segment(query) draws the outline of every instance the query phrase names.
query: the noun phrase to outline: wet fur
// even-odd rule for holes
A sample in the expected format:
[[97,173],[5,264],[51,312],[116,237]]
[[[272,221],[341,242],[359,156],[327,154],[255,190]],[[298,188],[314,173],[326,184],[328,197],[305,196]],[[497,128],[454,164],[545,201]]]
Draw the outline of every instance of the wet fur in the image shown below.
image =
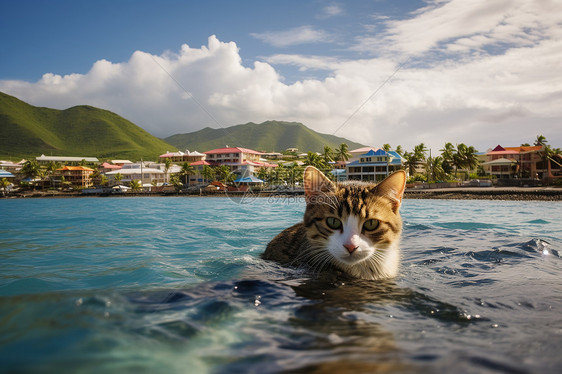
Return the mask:
[[[404,172],[399,172],[377,185],[359,182],[331,183],[320,171],[310,167],[305,170],[305,190],[307,205],[303,221],[282,231],[268,245],[261,258],[272,260],[285,265],[296,266],[305,266],[317,272],[333,269],[337,269],[357,278],[373,280],[390,278],[397,275],[400,257],[399,245],[402,223],[399,212],[405,181]],[[350,226],[356,222],[360,225],[367,219],[376,219],[379,223],[378,228],[371,232],[362,229],[360,238],[369,248],[360,253],[347,254],[341,248],[337,238],[344,237],[344,225],[340,231],[327,227],[326,220],[328,216],[338,217],[344,223],[349,222]],[[341,252],[341,258],[336,257],[328,248]],[[366,253],[371,253],[365,258],[360,258]],[[357,262],[354,257],[358,257]]]

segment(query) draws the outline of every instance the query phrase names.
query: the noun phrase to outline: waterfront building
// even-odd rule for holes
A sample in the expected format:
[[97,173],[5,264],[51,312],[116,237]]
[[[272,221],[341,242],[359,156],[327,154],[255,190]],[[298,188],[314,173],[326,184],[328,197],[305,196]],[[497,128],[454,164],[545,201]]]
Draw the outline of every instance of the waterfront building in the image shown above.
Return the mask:
[[170,159],[173,163],[183,163],[187,162],[191,164],[191,163],[200,161],[205,159],[205,154],[196,151],[190,152],[188,149],[184,152],[180,151],[176,152],[168,152],[168,151],[164,154],[160,155],[159,158],[161,163],[165,161],[166,159]]
[[58,178],[60,184],[63,176],[66,183],[68,182],[73,186],[86,188],[93,186],[92,177],[93,172],[94,174],[94,169],[82,166],[65,166],[60,168],[55,171],[55,178]]
[[120,173],[122,177],[121,182],[128,183],[134,180],[140,181],[143,187],[148,187],[154,184],[160,186],[166,182],[166,176],[163,170],[157,168],[145,166],[143,162],[139,163],[126,164],[121,169],[108,172],[104,174],[111,180],[110,184],[115,184],[115,175]]
[[59,156],[46,156],[43,154],[36,158],[37,162],[41,165],[47,164],[51,162],[67,165],[79,165],[83,162],[91,163],[95,164],[99,164],[101,162],[95,157],[81,157]]
[[[395,171],[402,169],[403,163],[402,157],[397,153],[393,151],[386,151],[369,147],[364,147],[357,150],[351,151],[352,157],[346,167],[347,180],[355,180],[375,182],[379,182]],[[368,152],[360,153],[366,151]]]
[[242,147],[227,147],[225,148],[219,148],[204,152],[206,156],[205,161],[209,163],[212,166],[216,166],[227,165],[237,177],[247,177],[255,174],[262,168],[270,168],[277,167],[277,164],[270,163],[261,161],[260,158],[264,153]]
[[500,179],[525,178],[531,178],[540,179],[548,177],[549,162],[545,162],[545,146],[533,146],[503,147],[499,145],[486,153],[486,161],[482,164],[486,173]]

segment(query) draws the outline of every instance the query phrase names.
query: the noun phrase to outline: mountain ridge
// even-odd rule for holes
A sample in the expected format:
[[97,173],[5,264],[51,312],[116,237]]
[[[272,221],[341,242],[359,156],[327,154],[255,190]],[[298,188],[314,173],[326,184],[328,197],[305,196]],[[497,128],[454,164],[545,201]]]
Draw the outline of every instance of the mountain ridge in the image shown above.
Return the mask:
[[200,130],[188,133],[172,135],[163,139],[179,149],[207,150],[229,146],[236,146],[270,152],[281,152],[289,148],[296,148],[302,151],[322,152],[325,145],[335,149],[345,142],[351,149],[360,147],[364,145],[338,136],[316,132],[299,122],[293,122],[269,120],[261,123],[250,122],[217,129],[206,127]]
[[0,156],[7,157],[28,157],[43,154],[66,156],[95,156],[99,158],[127,158],[136,159],[145,158],[154,159],[166,149],[176,149],[161,139],[154,136],[133,123],[113,112],[87,105],[81,105],[62,110],[33,106],[15,97],[0,92]]

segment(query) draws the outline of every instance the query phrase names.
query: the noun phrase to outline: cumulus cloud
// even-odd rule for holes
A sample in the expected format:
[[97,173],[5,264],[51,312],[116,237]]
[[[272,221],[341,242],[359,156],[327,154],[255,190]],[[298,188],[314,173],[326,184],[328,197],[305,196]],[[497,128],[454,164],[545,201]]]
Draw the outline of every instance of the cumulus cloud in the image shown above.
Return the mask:
[[[206,126],[217,127],[272,119],[302,122],[317,131],[342,136],[361,143],[377,146],[388,143],[409,149],[421,142],[437,150],[446,142],[463,142],[484,150],[497,144],[512,145],[533,141],[538,134],[544,134],[553,146],[562,146],[562,135],[560,131],[562,86],[562,34],[554,19],[562,13],[525,5],[527,1],[515,2],[504,10],[490,9],[481,15],[474,7],[471,17],[459,15],[467,27],[461,32],[451,25],[440,27],[441,34],[430,30],[420,47],[415,43],[416,33],[427,27],[436,26],[454,14],[450,7],[459,3],[453,1],[431,5],[406,20],[388,21],[385,37],[395,41],[394,52],[356,60],[284,54],[274,55],[245,67],[235,42],[223,42],[211,35],[207,45],[195,48],[184,44],[179,51],[155,55],[137,50],[126,62],[97,61],[86,74],[56,75],[47,73],[38,82],[0,81],[0,90],[33,104],[63,109],[73,105],[88,104],[114,111],[159,137],[198,130]],[[314,69],[326,72],[326,78],[302,80],[287,85],[276,68],[288,64],[303,70]],[[411,45],[417,53],[397,72],[398,64],[404,60]],[[451,57],[439,60],[431,58],[436,48]],[[503,44],[503,50],[486,51],[487,46]],[[477,26],[468,24],[473,17]]]
[[311,26],[303,26],[287,30],[274,32],[256,33],[252,33],[251,36],[275,47],[285,47],[302,44],[324,42],[329,42],[331,39],[330,35],[326,32],[315,28]]

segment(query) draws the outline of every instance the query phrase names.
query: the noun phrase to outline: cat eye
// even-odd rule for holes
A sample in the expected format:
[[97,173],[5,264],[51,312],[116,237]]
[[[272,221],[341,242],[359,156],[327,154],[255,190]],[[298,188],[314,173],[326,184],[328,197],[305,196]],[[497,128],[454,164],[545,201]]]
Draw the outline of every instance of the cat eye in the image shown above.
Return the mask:
[[337,218],[333,217],[329,217],[326,219],[326,223],[330,228],[335,230],[340,228],[342,226],[342,222]]
[[379,223],[379,221],[374,219],[369,219],[364,223],[363,228],[368,231],[372,231],[376,229],[378,227]]

